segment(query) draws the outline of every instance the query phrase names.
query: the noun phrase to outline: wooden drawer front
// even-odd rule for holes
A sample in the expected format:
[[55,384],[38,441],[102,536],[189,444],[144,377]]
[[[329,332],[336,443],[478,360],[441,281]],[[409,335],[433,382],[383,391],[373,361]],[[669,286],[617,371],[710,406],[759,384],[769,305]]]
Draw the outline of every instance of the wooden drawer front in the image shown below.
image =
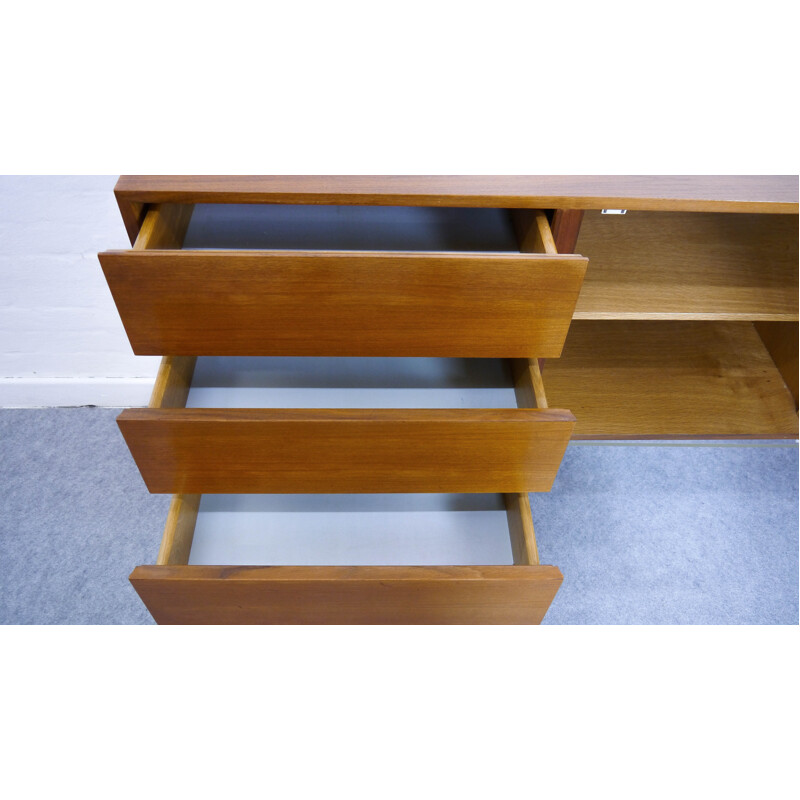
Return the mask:
[[319,409],[126,409],[117,421],[150,492],[165,493],[468,492],[549,492],[576,420],[568,411],[544,409],[433,409],[381,409],[359,410]]
[[130,581],[158,624],[539,624],[564,579],[556,566],[426,567],[249,567],[141,566],[132,573]]
[[441,356],[446,357],[559,357],[586,271],[587,260],[574,255],[469,253],[284,251],[266,252],[145,250],[101,253],[101,264],[135,354],[142,355]]

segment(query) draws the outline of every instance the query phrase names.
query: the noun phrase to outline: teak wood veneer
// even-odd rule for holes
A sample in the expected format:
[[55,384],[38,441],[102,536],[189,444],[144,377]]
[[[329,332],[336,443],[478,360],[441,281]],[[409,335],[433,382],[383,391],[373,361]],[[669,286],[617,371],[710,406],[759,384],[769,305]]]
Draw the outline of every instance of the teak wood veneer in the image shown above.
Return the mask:
[[258,203],[388,205],[553,209],[561,210],[615,208],[661,210],[708,211],[798,214],[798,188],[796,176],[121,176],[114,191],[130,238],[134,243],[149,206],[159,203]]
[[[136,568],[130,579],[158,623],[533,623],[540,622],[562,581],[558,568],[540,565],[528,492],[550,489],[569,438],[797,437],[798,182],[789,176],[125,176],[114,190],[133,248],[100,254],[100,261],[135,353],[164,355],[149,408],[124,411],[118,422],[150,491],[175,492],[156,564]],[[193,565],[193,538],[204,493],[221,492],[503,492],[510,540],[509,564],[477,566],[337,566]],[[517,408],[400,409],[187,408],[197,356],[509,358]],[[251,220],[247,246],[215,246],[214,210],[225,207],[227,220]],[[303,225],[324,218],[327,232],[305,238]],[[447,210],[448,236],[437,236],[441,208]],[[402,245],[411,229],[414,247],[381,246],[381,237]],[[293,225],[290,246],[272,234]],[[370,244],[343,247],[338,241],[359,242],[359,229]],[[548,405],[539,361],[545,358]],[[302,209],[332,207],[323,217]],[[625,214],[601,214],[602,209],[627,209]],[[411,217],[396,209],[418,207]],[[443,240],[462,245],[443,250]]]
[[549,361],[546,370],[549,400],[555,403],[569,402],[577,418],[574,439],[633,439],[798,438],[798,419],[791,393],[751,322],[702,322],[574,321],[563,359]]
[[305,252],[147,251],[103,253],[100,260],[134,352],[138,355],[433,356],[454,357],[559,357],[586,271],[586,260],[577,256],[437,253],[345,252]]
[[273,567],[140,567],[133,572],[130,581],[159,624],[537,624],[542,620],[563,580],[557,567],[496,566],[492,567]]
[[128,410],[120,416],[119,426],[150,492],[229,493],[478,492],[549,492],[574,427],[574,417],[566,410],[499,410],[383,409],[367,410],[314,409]]
[[[540,623],[562,582],[561,572],[555,567],[540,565],[528,494],[510,491],[504,494],[513,564],[480,566],[374,566],[364,567],[266,566],[197,566],[188,564],[201,494],[178,493],[173,498],[156,565],[138,567],[131,576],[131,582],[158,623],[251,624],[255,623],[328,624],[380,623],[387,624]],[[186,401],[196,360],[191,357],[164,357],[150,405],[174,404],[172,411],[181,408]],[[537,360],[515,360],[511,365],[519,404],[538,400],[549,415]],[[429,471],[425,491],[450,491],[441,485],[442,466],[431,469],[422,458],[414,462]],[[331,468],[327,464],[317,479],[316,491],[337,491],[327,474]],[[242,480],[252,470],[246,464],[228,491],[251,491]],[[320,461],[311,454],[303,454],[300,463],[317,472]],[[361,473],[354,489],[368,485],[369,476]],[[558,462],[569,437],[568,432],[558,444]],[[385,474],[395,487],[398,477],[388,468]],[[242,462],[238,455],[230,460],[231,469]],[[222,452],[211,449],[212,464]],[[385,487],[371,488],[366,491],[386,491]],[[298,491],[282,485],[280,491]],[[257,445],[257,452],[270,451]],[[490,485],[503,483],[498,477]],[[417,490],[404,486],[401,491]],[[288,440],[293,447],[296,436]]]
[[591,265],[574,314],[574,320],[592,319],[742,321],[771,320],[798,321],[798,269],[797,219],[787,215],[776,215],[630,211],[625,215],[605,215],[595,211],[585,212],[576,246],[591,254]]

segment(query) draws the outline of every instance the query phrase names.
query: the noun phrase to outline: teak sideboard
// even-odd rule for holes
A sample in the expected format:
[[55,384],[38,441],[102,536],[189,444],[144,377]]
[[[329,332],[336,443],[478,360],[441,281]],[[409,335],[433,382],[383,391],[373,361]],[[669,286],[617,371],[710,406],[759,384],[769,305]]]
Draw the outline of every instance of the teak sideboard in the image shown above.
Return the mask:
[[[570,439],[796,438],[798,434],[798,185],[797,176],[428,176],[124,176],[114,190],[133,249],[98,255],[134,354],[163,356],[149,408],[124,410],[117,422],[149,491],[173,495],[156,564],[136,567],[130,581],[158,623],[539,623],[563,581],[558,567],[540,565],[528,493],[550,491]],[[271,549],[282,542],[302,560],[291,564]]]

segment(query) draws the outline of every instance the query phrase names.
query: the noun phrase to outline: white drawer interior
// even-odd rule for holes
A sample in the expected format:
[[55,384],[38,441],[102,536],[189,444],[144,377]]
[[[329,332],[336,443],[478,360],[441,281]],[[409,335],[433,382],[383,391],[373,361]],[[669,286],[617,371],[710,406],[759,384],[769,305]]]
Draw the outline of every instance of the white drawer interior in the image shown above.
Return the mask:
[[512,563],[508,520],[502,496],[490,494],[362,494],[356,495],[202,495],[189,561],[190,565],[320,565],[340,566],[399,565],[503,565]]
[[198,357],[186,408],[517,408],[510,367],[507,361],[499,359],[419,358],[380,358]]
[[363,250],[520,252],[508,212],[502,209],[480,208],[404,207],[378,206],[197,204],[183,244],[184,249],[208,249],[227,248],[269,250],[280,249]]

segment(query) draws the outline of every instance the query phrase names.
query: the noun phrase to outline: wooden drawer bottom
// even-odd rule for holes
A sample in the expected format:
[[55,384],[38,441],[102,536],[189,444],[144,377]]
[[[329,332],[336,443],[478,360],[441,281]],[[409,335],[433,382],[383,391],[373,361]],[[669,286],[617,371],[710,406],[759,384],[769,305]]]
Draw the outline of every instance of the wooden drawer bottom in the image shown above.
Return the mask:
[[[205,512],[199,496],[174,496],[156,566],[138,566],[129,579],[157,622],[164,624],[539,624],[563,581],[558,567],[539,565],[528,495],[478,495],[360,496],[368,510],[359,511],[339,495],[329,500],[337,507],[319,515],[317,535],[321,555],[346,563],[318,564],[319,557],[305,557],[314,564],[288,564],[310,541],[293,543],[293,539],[309,538],[301,529],[309,524],[307,515],[322,511],[327,498],[308,498],[310,511],[286,511],[286,497],[231,496],[231,504],[244,508],[238,521],[223,514],[212,520],[221,501],[218,496],[208,498]],[[214,565],[200,562],[205,558],[218,558],[227,551],[234,562],[244,557],[264,563]],[[376,556],[381,537],[390,563],[375,565],[360,563]],[[462,564],[431,564],[441,558],[460,558]],[[475,562],[489,558],[508,562],[488,565]],[[384,498],[390,505],[384,513],[375,510]],[[265,501],[280,510],[265,516]],[[349,543],[337,554],[337,540]],[[350,519],[355,530],[344,537]],[[291,501],[296,509],[302,500],[294,496]],[[407,541],[397,543],[405,528]],[[198,533],[197,547],[192,547],[196,529]]]

